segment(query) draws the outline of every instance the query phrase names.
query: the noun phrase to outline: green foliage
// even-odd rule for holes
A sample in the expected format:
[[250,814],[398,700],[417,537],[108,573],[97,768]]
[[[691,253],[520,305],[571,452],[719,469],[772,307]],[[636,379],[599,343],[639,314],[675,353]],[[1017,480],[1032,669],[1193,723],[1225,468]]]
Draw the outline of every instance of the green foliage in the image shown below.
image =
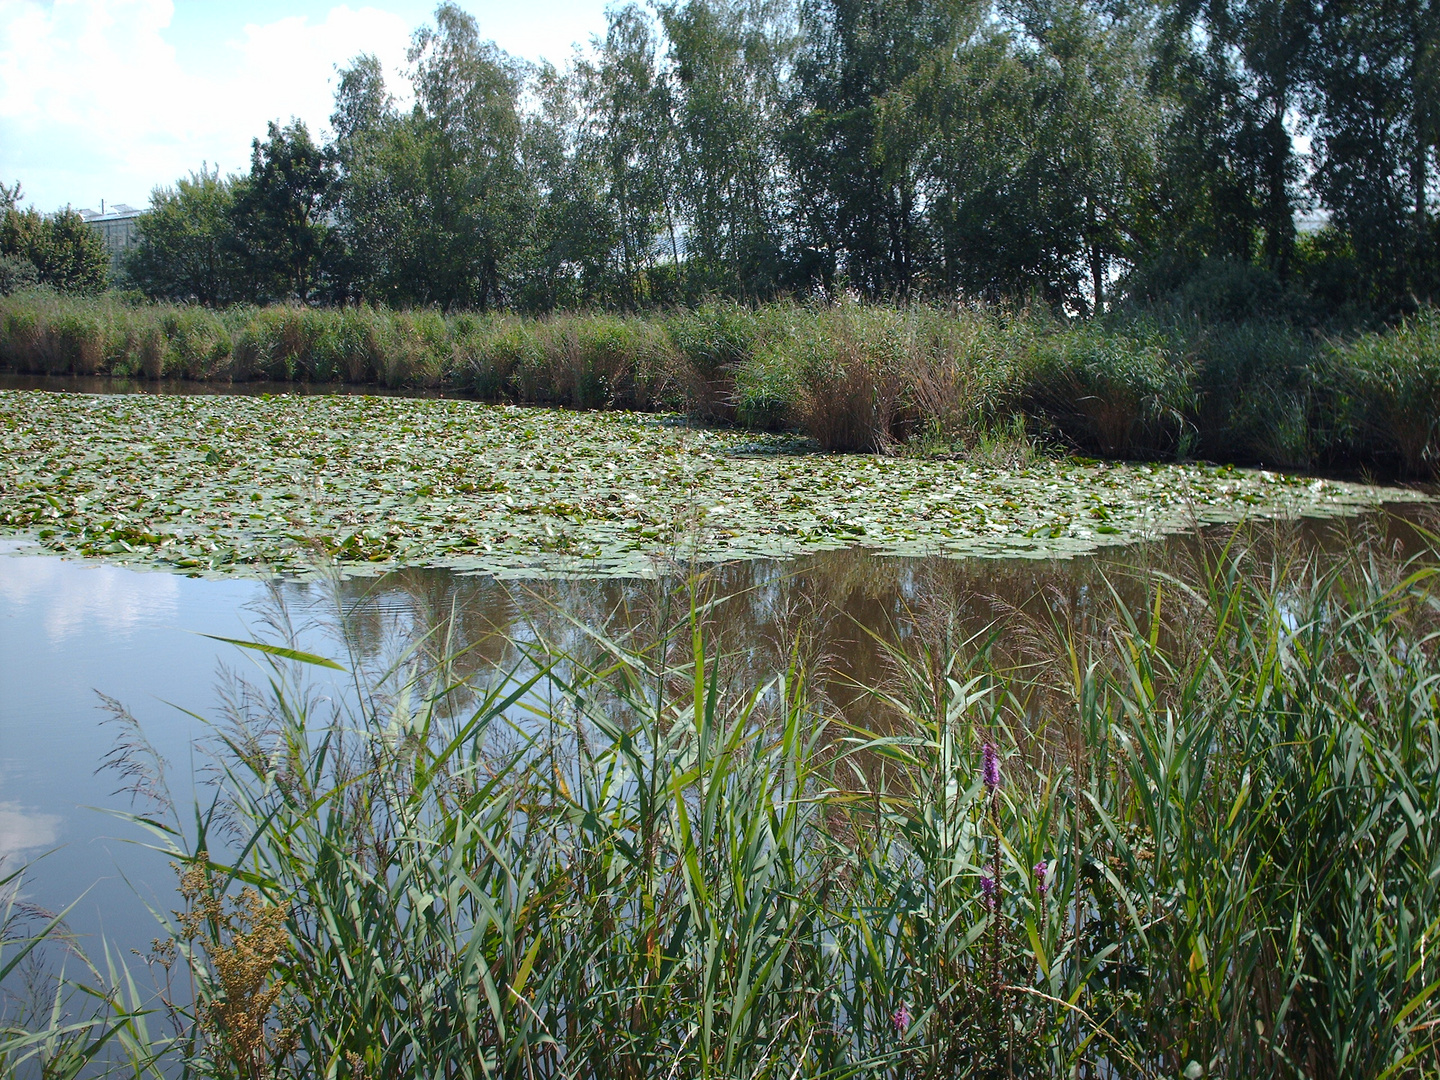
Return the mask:
[[213,308],[253,296],[252,283],[244,265],[234,229],[236,188],[241,182],[233,177],[221,178],[217,171],[193,173],[188,179],[181,178],[173,188],[157,187],[151,194],[150,208],[136,222],[138,241],[127,256],[126,271],[131,281],[151,298],[176,302],[196,302]]
[[22,256],[5,254],[0,256],[0,298],[39,285],[39,272],[34,263]]
[[686,395],[695,416],[703,421],[726,422],[736,417],[736,374],[752,362],[761,332],[761,320],[754,312],[734,305],[710,303],[689,311],[678,312],[666,319],[666,328],[685,366]]
[[[85,223],[78,213],[68,208],[51,215],[42,215],[32,208],[24,211],[11,207],[0,216],[0,256],[29,261],[39,282],[68,293],[93,293],[104,287],[108,273],[108,260],[100,236]],[[23,270],[11,269],[11,275],[26,276]]]
[[257,299],[307,302],[319,291],[334,254],[326,216],[333,207],[334,174],[331,160],[312,141],[304,122],[294,121],[285,127],[271,121],[266,140],[253,141],[250,174],[233,187],[233,204],[227,218],[233,241],[253,282]]
[[343,73],[337,104],[339,178],[336,228],[344,248],[336,291],[341,295],[394,304],[486,309],[507,304],[535,195],[525,182],[520,155],[523,127],[519,103],[521,76],[518,64],[480,36],[474,19],[452,3],[437,7],[435,26],[416,30],[409,53],[417,108],[403,116],[395,112],[378,67],[363,57]]
[[[1435,932],[1440,931],[1440,750],[1434,551],[1400,565],[1364,536],[1329,564],[1261,560],[1237,537],[1096,592],[1082,621],[1054,600],[993,636],[961,639],[941,594],[893,635],[876,629],[894,676],[842,711],[816,693],[801,661],[761,685],[739,681],[706,632],[706,593],[696,590],[687,619],[616,640],[595,629],[563,650],[538,627],[485,673],[466,675],[451,621],[420,628],[379,671],[343,657],[358,691],[337,716],[310,673],[335,664],[279,643],[257,643],[261,674],[217,718],[214,800],[192,816],[178,813],[139,737],[125,765],[146,775],[161,805],[134,817],[180,868],[184,910],[164,921],[156,961],[195,982],[195,1001],[169,998],[179,1037],[148,1036],[127,1006],[102,995],[94,1028],[125,1031],[121,1046],[135,1071],[179,1061],[216,1077],[313,1075],[327,1061],[367,1075],[893,1077],[1299,1075],[1323,1078],[1420,1076],[1437,1047]],[[37,1014],[5,1029],[0,1051],[40,1044],[58,1022]],[[67,985],[117,985],[90,972]]]
[[1397,461],[1405,472],[1415,477],[1440,474],[1440,418],[1435,407],[1440,398],[1440,314],[1429,308],[1389,332],[1368,334],[1332,349],[1330,377],[1339,396],[1338,412],[1358,455]]
[[1179,444],[1188,416],[1193,414],[1192,380],[1186,360],[1171,353],[1163,337],[1140,326],[1115,331],[1096,323],[1086,323],[1058,333],[1041,334],[1036,340],[1034,357],[1028,372],[1025,397],[1031,409],[1051,422],[1066,440],[1077,446],[1109,456],[1173,451]]

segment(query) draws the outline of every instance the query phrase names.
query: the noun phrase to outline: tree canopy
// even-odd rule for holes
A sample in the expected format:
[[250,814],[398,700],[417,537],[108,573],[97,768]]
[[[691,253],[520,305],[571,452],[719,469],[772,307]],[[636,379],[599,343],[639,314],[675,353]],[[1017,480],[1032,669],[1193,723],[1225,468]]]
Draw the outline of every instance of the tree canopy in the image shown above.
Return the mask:
[[[200,173],[156,193],[132,270],[150,293],[216,304],[233,300],[364,301],[459,308],[645,307],[722,296],[745,300],[848,292],[868,299],[1035,299],[1078,315],[1104,311],[1127,295],[1170,286],[1217,263],[1237,263],[1284,287],[1310,291],[1330,304],[1393,314],[1440,295],[1440,5],[1431,0],[668,0],[649,11],[633,4],[610,10],[607,33],[563,67],[525,65],[485,40],[477,20],[449,2],[411,39],[408,108],[399,108],[376,58],[361,55],[341,72],[327,140],[317,144],[302,123],[271,124],[244,177]],[[1324,227],[1297,232],[1297,214]]]

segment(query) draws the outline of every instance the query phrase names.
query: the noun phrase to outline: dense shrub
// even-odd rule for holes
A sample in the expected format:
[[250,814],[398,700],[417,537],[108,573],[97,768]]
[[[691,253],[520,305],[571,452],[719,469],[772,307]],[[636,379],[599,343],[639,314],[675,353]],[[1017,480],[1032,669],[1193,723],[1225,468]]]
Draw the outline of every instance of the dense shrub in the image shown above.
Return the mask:
[[529,323],[515,316],[479,317],[466,315],[457,317],[452,335],[456,366],[463,383],[478,396],[487,400],[519,400],[521,373],[536,370],[543,356],[543,345]]
[[911,312],[915,342],[907,371],[907,402],[913,414],[932,432],[971,448],[998,428],[1005,427],[1020,407],[1024,371],[1035,346],[1035,336],[1048,328],[1051,320],[1037,311],[1014,311],[976,306],[958,309],[920,308]]
[[23,290],[32,288],[40,283],[39,271],[29,259],[19,255],[0,254],[0,298]]

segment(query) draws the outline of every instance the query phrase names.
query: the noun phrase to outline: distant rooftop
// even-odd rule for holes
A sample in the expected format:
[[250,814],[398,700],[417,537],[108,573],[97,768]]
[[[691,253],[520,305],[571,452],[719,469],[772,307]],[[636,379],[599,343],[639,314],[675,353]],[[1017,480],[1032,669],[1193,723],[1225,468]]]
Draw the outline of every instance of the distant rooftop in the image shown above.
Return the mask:
[[144,211],[124,203],[116,203],[107,207],[102,200],[100,212],[90,208],[80,209],[78,212],[82,219],[89,222],[131,219]]
[[1296,212],[1294,216],[1295,229],[1298,234],[1303,235],[1318,233],[1331,223],[1331,214],[1323,208],[1316,207]]

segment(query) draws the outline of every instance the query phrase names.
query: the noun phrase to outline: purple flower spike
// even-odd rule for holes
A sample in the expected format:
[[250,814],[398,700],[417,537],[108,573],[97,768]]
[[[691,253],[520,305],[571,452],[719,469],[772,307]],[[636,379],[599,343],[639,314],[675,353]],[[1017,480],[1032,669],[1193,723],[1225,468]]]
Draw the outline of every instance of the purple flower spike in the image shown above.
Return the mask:
[[988,874],[981,876],[980,883],[985,905],[992,908],[994,907],[997,899],[998,891],[998,885],[995,879]]
[[911,1016],[906,1005],[902,1003],[895,1011],[892,1015],[891,1020],[892,1027],[897,1035],[902,1036],[904,1035],[911,1023]]
[[1000,785],[1000,770],[998,756],[994,744],[988,741],[984,744],[982,753],[983,765],[983,779],[986,790],[994,792]]
[[1038,892],[1041,897],[1045,897],[1048,887],[1047,879],[1048,863],[1043,860],[1033,866],[1033,871],[1037,881]]

